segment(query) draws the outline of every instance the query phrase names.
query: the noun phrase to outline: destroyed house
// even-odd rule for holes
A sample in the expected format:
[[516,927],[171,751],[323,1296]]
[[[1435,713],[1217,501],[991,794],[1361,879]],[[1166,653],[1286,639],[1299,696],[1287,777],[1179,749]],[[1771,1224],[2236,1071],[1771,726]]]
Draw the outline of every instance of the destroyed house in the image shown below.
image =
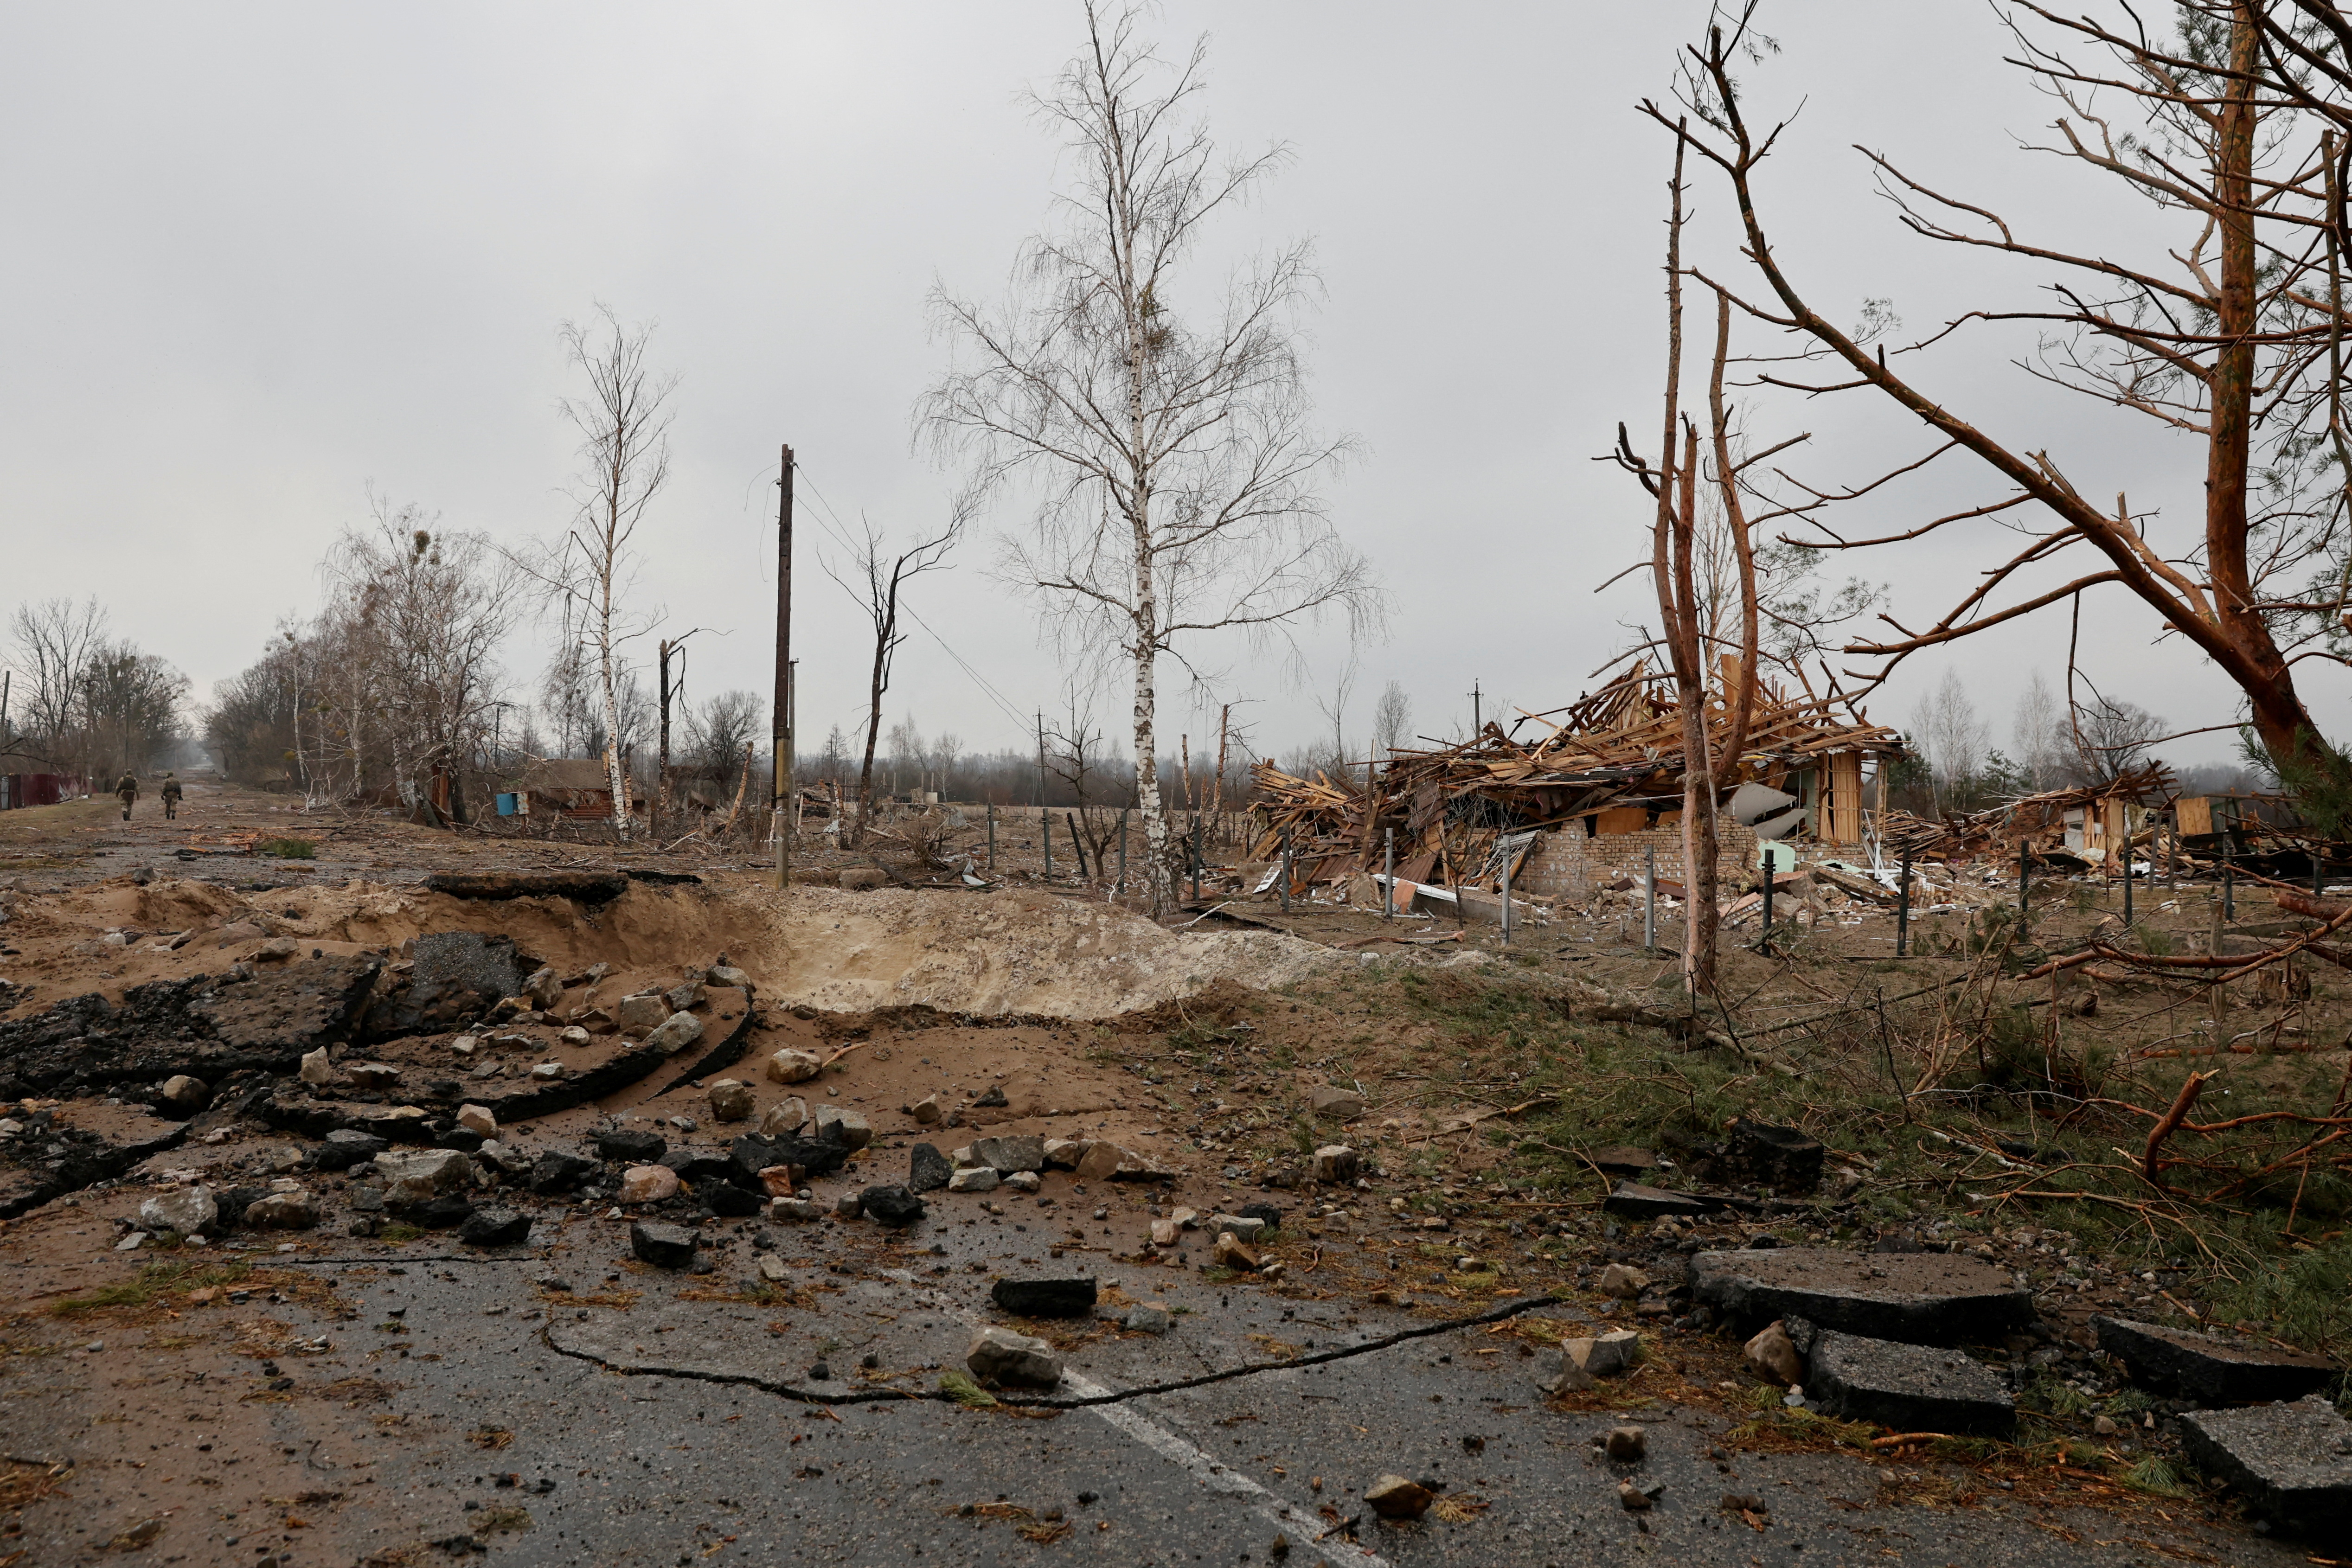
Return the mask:
[[[1381,872],[1391,853],[1400,882],[1496,892],[1507,867],[1516,894],[1576,898],[1654,864],[1663,877],[1682,876],[1683,718],[1670,676],[1640,664],[1566,709],[1524,714],[1508,729],[1491,722],[1469,742],[1423,750],[1398,749],[1360,777],[1299,779],[1259,763],[1256,858],[1271,861],[1288,848],[1297,886]],[[1720,767],[1717,837],[1727,874],[1759,863],[1760,841],[1794,838],[1863,856],[1884,819],[1883,763],[1903,753],[1903,738],[1834,698],[1790,695],[1759,681],[1746,741],[1735,764]],[[1727,746],[1732,716],[1712,693],[1704,717],[1715,747]]]

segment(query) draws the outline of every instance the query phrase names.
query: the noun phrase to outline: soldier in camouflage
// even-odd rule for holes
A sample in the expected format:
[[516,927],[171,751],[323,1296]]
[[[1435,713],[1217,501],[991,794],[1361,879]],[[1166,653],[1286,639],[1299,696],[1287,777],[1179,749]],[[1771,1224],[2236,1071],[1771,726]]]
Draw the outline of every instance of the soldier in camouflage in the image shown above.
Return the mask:
[[139,793],[139,786],[136,778],[127,769],[118,782],[114,790],[122,803],[122,820],[127,822],[131,820],[132,808]]
[[163,807],[166,820],[175,820],[177,808],[183,798],[183,786],[173,772],[167,771],[161,785],[160,798]]

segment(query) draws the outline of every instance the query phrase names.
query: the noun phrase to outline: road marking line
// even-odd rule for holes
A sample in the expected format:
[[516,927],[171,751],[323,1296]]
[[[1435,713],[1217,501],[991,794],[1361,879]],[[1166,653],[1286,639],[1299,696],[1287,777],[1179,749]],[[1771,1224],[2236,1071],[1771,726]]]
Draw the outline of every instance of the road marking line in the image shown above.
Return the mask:
[[[1293,1541],[1294,1548],[1314,1547],[1334,1563],[1355,1568],[1391,1568],[1386,1560],[1339,1535],[1322,1542],[1314,1538],[1324,1526],[1320,1516],[1297,1510],[1234,1469],[1213,1460],[1202,1450],[1126,1404],[1109,1403],[1084,1407],[1192,1475],[1206,1490],[1248,1500],[1252,1511],[1280,1531],[1301,1531],[1301,1537]],[[1083,1398],[1103,1398],[1116,1392],[1066,1369],[1062,1381]]]

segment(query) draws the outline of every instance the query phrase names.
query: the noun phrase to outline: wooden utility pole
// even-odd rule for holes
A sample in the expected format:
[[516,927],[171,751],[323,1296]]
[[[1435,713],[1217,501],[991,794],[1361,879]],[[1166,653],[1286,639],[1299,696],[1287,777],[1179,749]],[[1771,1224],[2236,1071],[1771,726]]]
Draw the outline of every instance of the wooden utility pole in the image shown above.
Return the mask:
[[654,834],[658,840],[662,822],[667,819],[670,806],[670,757],[672,686],[670,676],[671,654],[677,644],[665,638],[659,643],[658,658],[659,716],[656,795],[654,810]]
[[793,452],[788,444],[782,447],[780,480],[777,628],[772,732],[773,753],[772,789],[772,833],[775,846],[775,885],[780,891],[789,885],[790,821],[785,810],[793,789],[793,663],[791,653],[791,607]]
[[1221,714],[1215,779],[1213,792],[1213,816],[1223,837],[1225,829],[1224,808],[1224,782],[1228,758],[1227,752],[1231,704],[1223,705]]

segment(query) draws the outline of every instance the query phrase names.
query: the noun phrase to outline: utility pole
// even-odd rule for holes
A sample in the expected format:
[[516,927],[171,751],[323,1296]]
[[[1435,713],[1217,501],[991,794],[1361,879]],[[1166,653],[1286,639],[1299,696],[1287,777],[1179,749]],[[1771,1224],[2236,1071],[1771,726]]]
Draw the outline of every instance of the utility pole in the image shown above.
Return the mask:
[[671,700],[670,659],[677,643],[663,638],[658,648],[659,724],[658,728],[657,786],[654,812],[656,839],[661,831],[660,824],[667,818],[670,802],[670,779]]
[[1472,694],[1474,704],[1474,726],[1473,739],[1483,731],[1482,705],[1482,694],[1477,679],[1474,677],[1474,689]]
[[791,606],[793,453],[788,444],[782,446],[780,479],[777,627],[772,716],[772,834],[775,846],[775,886],[781,891],[789,885],[790,831],[785,809],[791,794],[794,737],[792,732],[793,699],[793,662],[791,653]]

